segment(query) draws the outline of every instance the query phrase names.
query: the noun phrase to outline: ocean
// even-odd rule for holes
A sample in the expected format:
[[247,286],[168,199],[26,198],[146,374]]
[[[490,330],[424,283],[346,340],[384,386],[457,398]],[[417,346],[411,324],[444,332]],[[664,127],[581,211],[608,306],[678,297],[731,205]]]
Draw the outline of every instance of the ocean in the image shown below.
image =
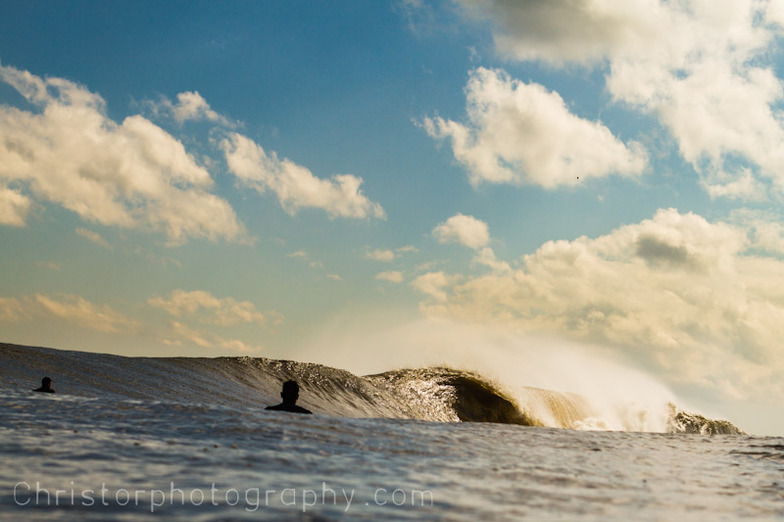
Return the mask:
[[[153,358],[127,357],[1,344],[0,349],[0,460],[0,520],[134,520],[151,515],[170,520],[339,520],[346,519],[437,520],[776,520],[784,518],[784,438],[750,436],[728,422],[705,418],[667,406],[667,419],[638,419],[624,430],[604,429],[616,420],[598,418],[589,401],[577,395],[533,388],[512,397],[478,374],[446,368],[417,368],[364,377],[321,365],[256,358]],[[300,382],[300,404],[314,412],[313,416],[263,410],[263,406],[278,403],[281,383],[291,378]],[[45,374],[53,378],[56,394],[31,393]]]

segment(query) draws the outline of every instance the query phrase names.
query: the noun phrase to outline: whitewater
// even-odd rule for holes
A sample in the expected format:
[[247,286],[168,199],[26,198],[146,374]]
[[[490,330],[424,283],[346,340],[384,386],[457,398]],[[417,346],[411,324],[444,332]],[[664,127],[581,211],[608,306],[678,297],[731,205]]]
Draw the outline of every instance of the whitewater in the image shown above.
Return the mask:
[[[784,514],[784,438],[751,436],[727,421],[706,418],[667,404],[662,411],[636,411],[624,418],[637,419],[618,429],[617,418],[603,418],[603,410],[584,396],[528,386],[512,392],[476,373],[441,367],[404,369],[364,377],[323,365],[258,358],[154,358],[128,357],[0,344],[0,457],[3,463],[0,484],[0,519],[134,520],[149,515],[175,520],[296,519],[531,520],[697,520],[780,519]],[[313,411],[314,416],[264,411],[263,406],[278,403],[281,383],[292,378],[301,385],[299,404]],[[31,393],[45,374],[53,378],[56,394]]]

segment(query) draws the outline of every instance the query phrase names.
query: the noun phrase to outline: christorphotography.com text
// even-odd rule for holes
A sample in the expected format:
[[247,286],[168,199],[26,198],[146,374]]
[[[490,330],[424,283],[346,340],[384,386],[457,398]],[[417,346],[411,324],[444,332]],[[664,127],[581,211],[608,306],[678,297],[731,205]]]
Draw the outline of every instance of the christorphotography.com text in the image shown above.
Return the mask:
[[168,508],[232,507],[254,512],[270,508],[287,508],[304,512],[326,508],[333,508],[345,511],[370,507],[410,507],[415,508],[432,507],[434,503],[434,494],[430,490],[407,489],[399,487],[380,487],[364,489],[333,486],[323,481],[316,487],[231,487],[214,483],[204,487],[180,487],[173,481],[162,487],[147,488],[123,487],[102,483],[94,487],[80,487],[71,481],[68,486],[51,487],[39,481],[20,481],[14,485],[13,500],[17,507],[60,507],[145,509],[151,513]]

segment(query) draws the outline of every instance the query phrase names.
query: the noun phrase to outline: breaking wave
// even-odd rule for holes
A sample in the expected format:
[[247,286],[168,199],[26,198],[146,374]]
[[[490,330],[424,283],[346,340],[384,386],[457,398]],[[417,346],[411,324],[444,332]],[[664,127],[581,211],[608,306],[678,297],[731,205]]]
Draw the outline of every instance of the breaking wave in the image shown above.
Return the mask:
[[[4,344],[0,344],[3,363],[0,367],[0,387],[8,389],[33,389],[44,375],[52,377],[58,393],[95,398],[106,396],[129,399],[252,407],[278,403],[281,382],[292,379],[300,384],[300,404],[317,413],[348,417],[382,417],[454,422],[488,422],[574,429],[614,429],[662,431],[643,422],[629,422],[620,426],[607,422],[588,400],[579,395],[526,386],[512,395],[477,373],[443,367],[404,369],[366,376],[357,376],[347,371],[318,364],[262,358],[240,357],[201,358],[179,357],[166,358],[130,357]],[[670,404],[665,431],[680,433],[723,434],[743,434],[741,430],[728,421],[710,419],[678,410]],[[643,419],[647,412],[637,411],[634,415]]]

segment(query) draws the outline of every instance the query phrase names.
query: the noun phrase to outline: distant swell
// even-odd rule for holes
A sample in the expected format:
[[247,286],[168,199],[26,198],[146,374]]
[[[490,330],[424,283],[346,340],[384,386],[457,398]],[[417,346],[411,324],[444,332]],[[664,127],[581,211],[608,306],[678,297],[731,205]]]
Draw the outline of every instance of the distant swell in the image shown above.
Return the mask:
[[[191,358],[180,357],[168,358],[128,357],[4,344],[0,344],[0,388],[25,391],[37,387],[44,375],[52,376],[57,393],[99,398],[106,395],[119,398],[214,404],[237,407],[261,407],[279,402],[280,383],[290,379],[297,380],[301,388],[299,403],[317,413],[350,417],[407,418],[434,421],[488,422],[576,429],[602,425],[586,400],[579,395],[526,387],[516,401],[491,382],[476,373],[446,368],[423,368],[398,370],[362,377],[346,371],[317,364],[249,357]],[[667,431],[686,433],[719,434],[744,433],[728,421],[719,421],[679,411],[672,405]]]

